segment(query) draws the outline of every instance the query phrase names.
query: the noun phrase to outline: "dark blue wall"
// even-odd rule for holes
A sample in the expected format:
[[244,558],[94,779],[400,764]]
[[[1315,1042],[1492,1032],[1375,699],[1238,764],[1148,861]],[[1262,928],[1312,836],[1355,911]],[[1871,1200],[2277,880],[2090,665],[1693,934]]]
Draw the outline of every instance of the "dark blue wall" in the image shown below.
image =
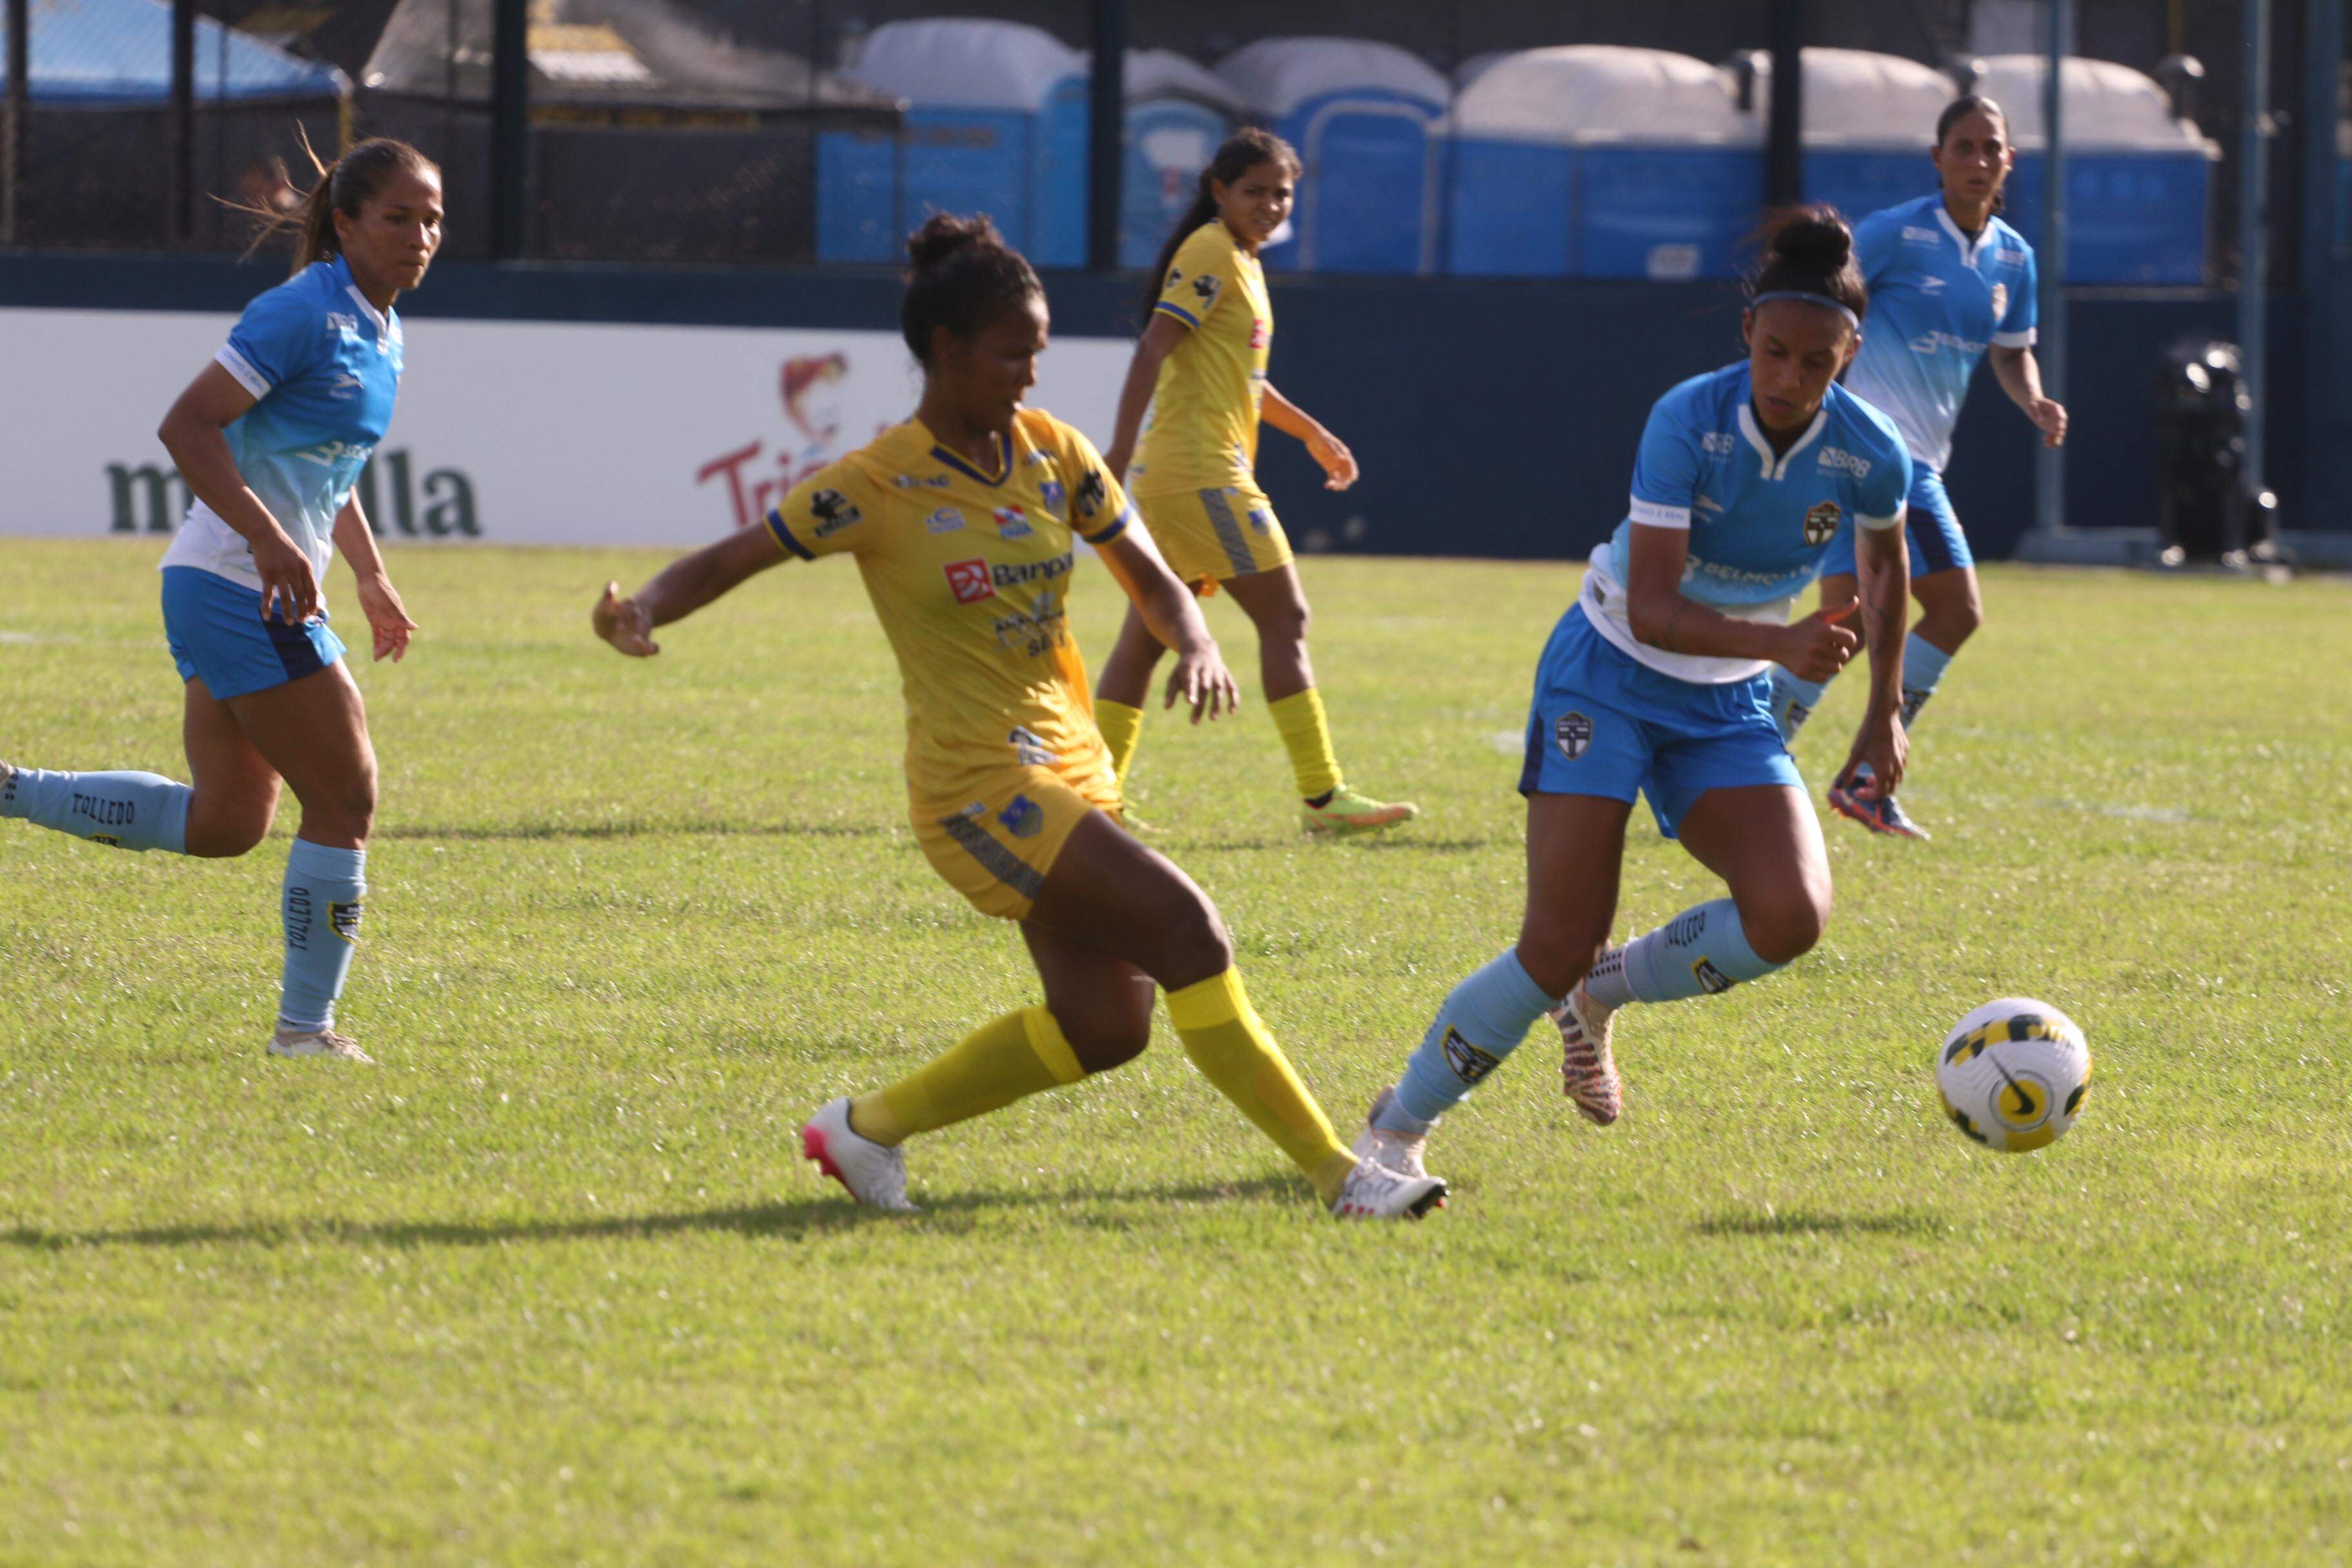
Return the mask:
[[[1634,445],[1652,401],[1674,383],[1738,356],[1738,298],[1725,285],[1494,280],[1277,279],[1274,382],[1354,447],[1366,477],[1349,493],[1329,493],[1296,441],[1267,432],[1260,475],[1295,537],[1362,552],[1517,557],[1581,556],[1622,518]],[[887,269],[797,271],[451,264],[401,307],[410,316],[885,329],[896,323],[898,284]],[[2147,527],[2155,521],[2154,371],[2164,347],[2187,331],[2229,336],[2235,305],[2229,296],[2200,292],[2125,295],[2088,291],[2072,300],[2068,521],[2080,527]],[[0,305],[233,310],[283,275],[278,267],[212,258],[0,255]],[[1984,371],[1960,424],[1949,489],[1980,555],[2005,556],[2032,521],[2034,436]],[[2298,389],[2305,384],[2300,301],[2273,297],[2273,385],[2290,395],[2272,408],[2270,473],[2292,523],[2303,487]],[[1057,334],[1086,336],[1131,333],[1140,283],[1129,276],[1049,275]],[[1097,424],[1097,411],[1060,410]]]

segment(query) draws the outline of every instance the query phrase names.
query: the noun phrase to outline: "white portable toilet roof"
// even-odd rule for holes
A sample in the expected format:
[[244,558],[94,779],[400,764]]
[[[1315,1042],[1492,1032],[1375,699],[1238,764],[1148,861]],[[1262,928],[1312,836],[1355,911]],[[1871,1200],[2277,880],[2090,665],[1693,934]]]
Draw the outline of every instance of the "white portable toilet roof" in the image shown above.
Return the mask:
[[[1958,90],[1951,79],[1931,67],[1904,57],[1863,50],[1808,47],[1801,51],[1804,99],[1801,111],[1803,140],[1807,146],[1893,146],[1923,148],[1933,143],[1935,121]],[[1753,112],[1760,128],[1769,119],[1770,54],[1759,50]]]
[[1380,89],[1421,100],[1442,111],[1453,96],[1447,79],[1418,58],[1399,47],[1372,40],[1340,37],[1287,37],[1261,39],[1223,58],[1215,69],[1251,109],[1279,117],[1312,98],[1349,89]]
[[1760,133],[1753,118],[1742,114],[1721,73],[1702,60],[1672,51],[1605,45],[1571,45],[1528,50],[1505,56],[1482,71],[1458,100],[1450,121],[1454,134],[1560,144],[1622,142],[1690,144],[1743,144],[1755,142]]
[[948,105],[961,108],[1035,110],[1068,78],[1087,73],[1087,57],[1041,29],[1023,24],[985,19],[945,18],[893,22],[876,28],[863,39],[855,62],[845,74],[867,86],[908,100],[916,106]]
[[1465,90],[1492,67],[1511,57],[1515,50],[1489,50],[1473,56],[1460,62],[1454,71],[1454,82],[1457,93]]
[[[2214,151],[2192,122],[2175,117],[2168,96],[2152,78],[2116,62],[2071,57],[2064,60],[2061,79],[2064,98],[2066,143],[2071,148]],[[2044,144],[2043,90],[2047,77],[2046,57],[2036,53],[1988,58],[1974,89],[2001,105],[2015,145],[2038,149]]]
[[1162,97],[1180,97],[1207,103],[1237,116],[1245,107],[1229,84],[1213,71],[1180,53],[1166,49],[1129,50],[1124,62],[1125,93],[1129,101]]

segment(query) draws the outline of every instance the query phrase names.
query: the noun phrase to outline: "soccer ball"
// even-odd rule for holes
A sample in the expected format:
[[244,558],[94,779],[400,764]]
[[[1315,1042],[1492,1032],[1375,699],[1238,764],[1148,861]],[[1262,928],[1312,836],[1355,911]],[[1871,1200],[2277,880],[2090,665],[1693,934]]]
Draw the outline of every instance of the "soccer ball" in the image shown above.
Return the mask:
[[2007,998],[1987,1004],[1959,1020],[1939,1049],[1935,1069],[1945,1109],[1963,1135],[1994,1149],[2013,1152],[2035,1151],[2055,1141],[2073,1125],[2084,1104],[2093,1059],[2080,1027],[2058,1010],[2031,998]]

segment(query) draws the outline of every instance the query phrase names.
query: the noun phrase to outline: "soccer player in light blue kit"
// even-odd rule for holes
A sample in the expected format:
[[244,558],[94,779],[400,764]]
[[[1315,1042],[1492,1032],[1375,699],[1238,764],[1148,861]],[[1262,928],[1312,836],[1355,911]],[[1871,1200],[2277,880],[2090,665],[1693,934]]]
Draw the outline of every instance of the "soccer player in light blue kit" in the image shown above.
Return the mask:
[[442,237],[439,170],[405,143],[379,139],[360,142],[329,169],[289,226],[299,227],[293,278],[251,302],[219,352],[180,395],[158,431],[195,501],[161,564],[166,637],[185,689],[184,740],[193,781],[186,785],[147,772],[48,773],[0,763],[0,814],[120,847],[213,858],[241,856],[268,835],[283,779],[302,807],[280,894],[286,953],[272,1054],[370,1061],[332,1023],[362,920],[365,843],[375,805],[376,767],[360,691],[341,662],[345,647],[329,626],[320,586],[334,547],[350,562],[376,658],[400,659],[415,629],[387,576],[353,486],[392,416],[404,352],[394,298],[420,283]]
[[[2003,113],[1992,100],[1971,94],[1953,100],[1939,117],[1932,159],[1942,181],[1939,193],[1868,216],[1855,227],[1855,249],[1873,307],[1874,326],[1845,380],[1847,387],[1883,410],[1902,432],[1914,463],[1908,523],[1913,592],[1922,609],[1906,644],[1903,720],[1909,727],[1983,616],[1973,557],[1942,482],[1953,432],[1972,374],[1989,352],[1997,380],[2053,447],[2065,437],[2067,411],[2043,395],[2035,356],[2036,267],[2032,247],[1995,213],[2013,157]],[[1923,839],[1928,835],[1904,813],[1891,790],[1864,792],[1842,774],[1827,793],[1832,808],[1880,833]],[[1821,698],[1824,684],[1781,666],[1773,672],[1773,711],[1783,736],[1791,741]],[[1835,542],[1822,564],[1822,605],[1832,611],[1856,596],[1854,545],[1850,536]]]
[[[1899,629],[1908,592],[1902,523],[1912,468],[1901,437],[1885,416],[1834,383],[1859,344],[1867,300],[1845,225],[1828,208],[1798,208],[1775,216],[1743,323],[1748,359],[1677,385],[1655,405],[1638,449],[1628,516],[1593,556],[1579,598],[1558,623],[1538,668],[1519,789],[1528,798],[1528,892],[1517,942],[1452,990],[1396,1085],[1376,1099],[1356,1152],[1401,1172],[1420,1172],[1429,1128],[1513,1051],[1538,1016],[1552,1015],[1563,1037],[1563,1089],[1588,1119],[1607,1125],[1622,1108],[1611,1045],[1612,1014],[1627,1005],[1718,994],[1786,965],[1814,945],[1830,913],[1831,878],[1818,823],[1769,710],[1769,670],[1776,660],[1815,680],[1835,673],[1858,644],[1832,614],[1789,622],[1790,607],[1838,534],[1856,527],[1872,654],[1872,699],[1851,754],[1891,789],[1904,772]],[[1646,795],[1660,828],[1727,883],[1729,897],[1702,904],[1618,948],[1611,945],[1625,832],[1636,795]]]

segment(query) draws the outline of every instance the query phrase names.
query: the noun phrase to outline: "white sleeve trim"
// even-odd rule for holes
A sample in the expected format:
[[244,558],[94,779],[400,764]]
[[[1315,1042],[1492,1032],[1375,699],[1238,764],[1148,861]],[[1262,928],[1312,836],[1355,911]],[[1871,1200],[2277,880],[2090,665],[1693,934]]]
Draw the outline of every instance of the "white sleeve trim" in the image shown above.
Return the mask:
[[272,384],[231,345],[224,344],[215,356],[215,361],[229,373],[237,382],[257,400],[268,395],[272,389]]
[[1996,331],[1991,342],[1997,346],[2014,349],[2030,348],[2035,344],[2038,335],[2036,329],[2029,328],[2021,331]]
[[1687,531],[1690,527],[1691,509],[1686,506],[1673,506],[1644,500],[1636,496],[1630,498],[1629,518],[1633,522],[1648,526]]
[[1861,527],[1874,531],[1883,531],[1898,527],[1904,523],[1907,511],[1907,506],[1899,506],[1891,516],[1882,518],[1861,514],[1857,514],[1857,521]]

